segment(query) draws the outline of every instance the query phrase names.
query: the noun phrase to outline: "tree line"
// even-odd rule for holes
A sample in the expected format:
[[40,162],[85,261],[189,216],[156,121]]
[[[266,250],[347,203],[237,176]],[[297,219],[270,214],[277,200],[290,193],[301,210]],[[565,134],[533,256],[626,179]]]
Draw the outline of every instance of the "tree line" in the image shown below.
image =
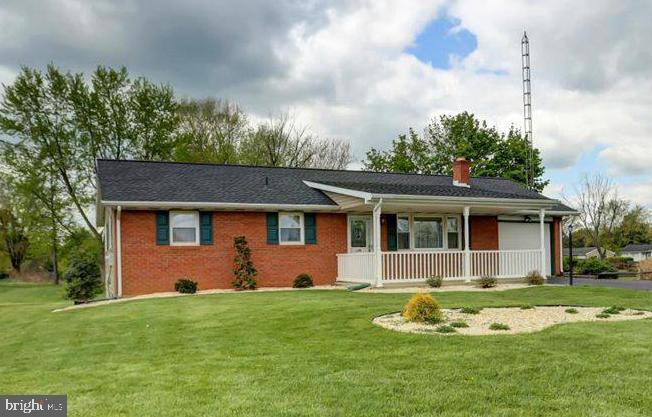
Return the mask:
[[123,159],[166,160],[296,167],[344,168],[353,160],[349,142],[339,139],[318,137],[286,114],[255,125],[238,105],[210,98],[178,100],[171,86],[156,84],[142,77],[132,78],[125,67],[116,69],[100,66],[88,77],[81,73],[71,73],[49,65],[45,71],[24,67],[11,85],[4,86],[0,108],[0,250],[6,254],[14,270],[19,271],[23,262],[31,254],[45,260],[57,282],[60,251],[68,240],[83,235],[98,242],[87,246],[100,253],[101,232],[93,219],[97,187],[96,158]]

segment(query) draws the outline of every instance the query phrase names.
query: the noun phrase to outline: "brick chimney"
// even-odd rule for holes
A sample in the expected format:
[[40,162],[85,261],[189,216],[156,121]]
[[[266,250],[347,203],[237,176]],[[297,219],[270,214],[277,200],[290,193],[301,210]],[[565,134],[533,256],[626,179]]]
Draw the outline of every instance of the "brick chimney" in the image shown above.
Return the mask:
[[453,185],[463,187],[470,187],[470,168],[469,161],[467,161],[465,157],[457,157],[453,163]]

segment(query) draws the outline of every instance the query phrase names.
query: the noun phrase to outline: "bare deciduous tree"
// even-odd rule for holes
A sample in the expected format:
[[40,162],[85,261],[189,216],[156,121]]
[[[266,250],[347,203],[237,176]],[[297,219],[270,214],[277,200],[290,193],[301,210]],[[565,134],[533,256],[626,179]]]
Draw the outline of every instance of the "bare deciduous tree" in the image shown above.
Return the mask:
[[629,202],[619,198],[617,187],[609,178],[600,174],[589,175],[585,173],[573,196],[569,198],[564,196],[569,205],[575,206],[580,213],[578,217],[582,227],[586,230],[599,253],[600,257],[604,259],[606,255],[605,240],[621,222],[629,206]]

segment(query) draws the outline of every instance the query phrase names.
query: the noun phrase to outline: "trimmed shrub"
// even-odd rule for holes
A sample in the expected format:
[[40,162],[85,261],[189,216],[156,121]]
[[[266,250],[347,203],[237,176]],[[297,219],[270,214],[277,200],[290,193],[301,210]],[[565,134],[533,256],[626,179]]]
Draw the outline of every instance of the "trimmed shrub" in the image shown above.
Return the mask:
[[436,288],[442,287],[443,279],[441,276],[432,276],[428,278],[427,277],[426,283],[429,287]]
[[510,330],[510,328],[508,325],[501,323],[493,322],[489,327],[490,330],[498,330],[503,331]]
[[475,314],[473,315],[479,314],[482,309],[483,308],[475,307],[462,307],[460,310],[461,313],[468,314]]
[[529,304],[523,304],[525,305],[521,305],[520,308],[521,310],[525,310],[534,309],[534,306]]
[[455,333],[456,331],[457,330],[453,327],[448,325],[444,325],[436,328],[435,331],[439,333]]
[[305,273],[301,273],[294,279],[293,284],[293,288],[305,288],[314,287],[312,278],[309,274]]
[[606,259],[607,262],[619,270],[634,271],[636,268],[636,264],[632,257],[617,256],[611,257]]
[[255,290],[257,286],[254,276],[258,273],[253,264],[251,257],[251,250],[249,247],[245,236],[236,236],[234,239],[235,254],[233,271],[235,278],[232,282],[232,286],[237,290]]
[[578,314],[578,310],[575,308],[567,308],[565,311],[566,313],[571,314]]
[[466,322],[462,321],[455,321],[453,322],[449,323],[450,327],[457,328],[468,328],[469,326]]
[[539,273],[540,272],[535,270],[528,273],[525,278],[528,285],[543,285],[545,281],[543,276]]
[[406,305],[402,313],[402,315],[407,321],[432,324],[441,322],[443,319],[443,314],[438,303],[430,294],[418,293],[413,296]]
[[78,303],[81,302],[86,302],[92,299],[102,288],[102,284],[100,267],[94,255],[84,252],[80,252],[72,256],[68,265],[62,277],[66,283],[65,293],[67,298],[73,300]]
[[624,311],[626,309],[624,307],[616,306],[612,306],[608,308],[607,308],[602,311],[603,314],[607,314],[611,315],[620,314],[620,312]]
[[583,274],[597,275],[602,272],[616,272],[616,268],[611,264],[596,257],[593,257],[585,259],[579,260],[577,263],[577,269],[578,273]]
[[176,281],[175,286],[175,291],[180,293],[193,294],[197,292],[198,286],[197,282],[187,278],[183,278]]
[[495,277],[491,276],[483,276],[476,281],[477,285],[481,288],[492,288],[497,286],[497,280]]
[[604,313],[600,313],[595,316],[598,318],[609,318],[610,316],[611,315],[606,313],[602,312]]

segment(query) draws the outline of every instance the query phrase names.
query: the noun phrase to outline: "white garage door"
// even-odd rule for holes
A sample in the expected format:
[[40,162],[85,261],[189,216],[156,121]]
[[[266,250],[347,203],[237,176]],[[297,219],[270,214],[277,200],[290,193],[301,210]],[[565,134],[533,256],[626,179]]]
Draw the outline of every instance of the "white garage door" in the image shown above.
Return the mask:
[[[499,222],[499,250],[516,250],[539,249],[540,245],[539,229],[540,227],[539,223],[526,223],[504,222]],[[544,226],[546,254],[546,274],[551,276],[550,249],[550,226],[547,222]]]

